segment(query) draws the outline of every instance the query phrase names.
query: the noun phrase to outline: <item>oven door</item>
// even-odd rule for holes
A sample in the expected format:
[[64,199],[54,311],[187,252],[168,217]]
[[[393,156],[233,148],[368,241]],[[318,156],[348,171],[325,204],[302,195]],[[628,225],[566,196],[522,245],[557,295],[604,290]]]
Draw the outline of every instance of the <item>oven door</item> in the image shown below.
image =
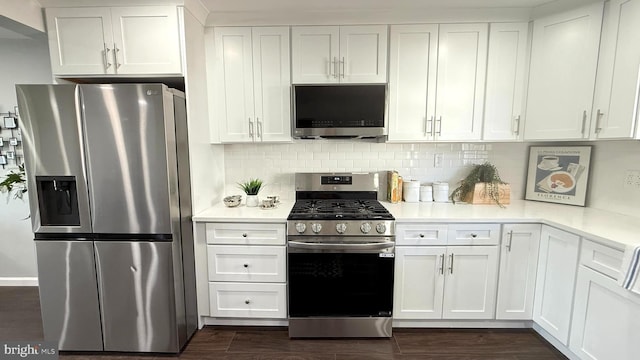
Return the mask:
[[393,306],[394,252],[394,243],[390,238],[364,239],[352,239],[345,241],[338,238],[324,239],[318,238],[301,240],[290,237],[288,244],[288,300],[290,318],[313,317],[390,317]]

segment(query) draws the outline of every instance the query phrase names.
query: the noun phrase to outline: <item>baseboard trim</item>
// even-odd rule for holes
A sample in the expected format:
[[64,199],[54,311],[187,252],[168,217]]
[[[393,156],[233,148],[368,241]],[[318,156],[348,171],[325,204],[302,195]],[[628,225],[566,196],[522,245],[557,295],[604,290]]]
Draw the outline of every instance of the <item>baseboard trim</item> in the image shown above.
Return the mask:
[[36,277],[0,277],[0,286],[38,286],[38,278]]
[[545,330],[538,324],[534,323],[533,326],[533,330],[535,331],[559,351],[571,360],[580,360],[580,358],[575,354],[566,346],[552,335]]

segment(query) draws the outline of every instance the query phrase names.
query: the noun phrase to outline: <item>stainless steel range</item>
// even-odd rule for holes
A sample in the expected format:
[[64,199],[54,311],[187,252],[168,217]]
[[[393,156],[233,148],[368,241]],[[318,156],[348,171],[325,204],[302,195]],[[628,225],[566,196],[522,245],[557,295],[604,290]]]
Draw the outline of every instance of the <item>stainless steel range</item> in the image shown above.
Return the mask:
[[288,277],[289,337],[391,337],[392,324],[395,230],[394,217],[377,201],[379,186],[379,177],[377,173],[296,173],[296,202],[288,218]]

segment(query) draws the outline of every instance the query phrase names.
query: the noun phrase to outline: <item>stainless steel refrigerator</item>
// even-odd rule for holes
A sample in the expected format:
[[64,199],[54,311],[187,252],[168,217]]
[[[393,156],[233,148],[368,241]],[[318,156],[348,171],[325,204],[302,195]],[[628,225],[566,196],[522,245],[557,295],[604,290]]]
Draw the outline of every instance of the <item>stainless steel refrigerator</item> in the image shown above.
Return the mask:
[[16,85],[21,117],[30,208],[36,247],[41,308],[45,340],[57,342],[61,351],[179,352],[197,328],[197,320],[186,111],[184,94],[161,84],[93,84],[89,85]]

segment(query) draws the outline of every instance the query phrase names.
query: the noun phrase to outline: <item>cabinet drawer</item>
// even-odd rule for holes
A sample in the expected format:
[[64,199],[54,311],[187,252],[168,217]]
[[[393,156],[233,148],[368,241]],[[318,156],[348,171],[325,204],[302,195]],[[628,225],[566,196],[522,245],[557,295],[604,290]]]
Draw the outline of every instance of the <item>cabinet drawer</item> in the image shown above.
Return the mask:
[[590,268],[616,280],[621,276],[621,269],[624,252],[621,250],[614,249],[586,239],[583,241],[583,246],[580,257],[580,263]]
[[209,282],[210,304],[210,312],[213,317],[267,318],[276,319],[281,319],[286,318],[286,284],[248,283],[233,283]]
[[286,282],[286,277],[285,271],[286,267],[286,246],[239,246],[217,245],[208,245],[209,281],[268,282]]
[[449,224],[448,239],[448,245],[499,245],[500,226],[499,224]]
[[212,244],[250,245],[285,245],[285,224],[276,224],[266,223],[262,224],[252,223],[206,223],[206,235],[207,243]]
[[396,224],[396,245],[447,245],[447,225],[429,224]]

